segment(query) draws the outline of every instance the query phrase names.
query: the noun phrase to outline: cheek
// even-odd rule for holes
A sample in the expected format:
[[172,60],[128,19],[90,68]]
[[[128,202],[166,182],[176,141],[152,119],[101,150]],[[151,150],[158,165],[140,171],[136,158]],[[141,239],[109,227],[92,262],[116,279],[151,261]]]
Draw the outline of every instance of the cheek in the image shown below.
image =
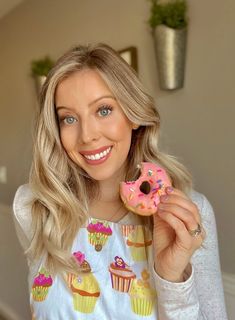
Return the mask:
[[127,145],[128,144],[129,146],[131,139],[132,133],[132,129],[130,125],[127,121],[123,121],[120,125],[119,132],[120,135],[120,139],[125,141]]
[[132,128],[130,124],[125,118],[121,117],[122,118],[115,121],[105,128],[108,130],[110,138],[113,138],[113,140],[121,141],[122,140],[126,140],[126,142],[128,141],[131,136],[132,132]]
[[60,133],[61,142],[63,146],[64,149],[68,152],[73,151],[76,145],[77,137],[77,133],[72,130],[72,128],[65,128],[67,129],[62,129]]

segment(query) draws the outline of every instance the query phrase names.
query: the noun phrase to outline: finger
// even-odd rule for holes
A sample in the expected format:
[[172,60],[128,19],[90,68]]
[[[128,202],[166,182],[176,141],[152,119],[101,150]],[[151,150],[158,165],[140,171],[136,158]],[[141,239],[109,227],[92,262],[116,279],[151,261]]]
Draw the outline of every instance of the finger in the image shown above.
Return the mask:
[[160,201],[161,201],[159,206],[162,205],[170,204],[174,205],[174,204],[192,213],[197,222],[200,223],[201,218],[199,212],[198,208],[191,200],[187,198],[187,199],[180,196],[178,195],[172,194],[170,195],[164,195],[160,197]]
[[178,205],[174,203],[173,204],[169,203],[163,203],[165,204],[160,203],[158,206],[158,212],[161,212],[170,213],[182,221],[186,226],[188,230],[193,230],[197,228],[198,224],[200,224],[200,216],[193,212]]
[[174,231],[176,235],[176,238],[177,244],[180,244],[180,246],[188,250],[191,249],[192,245],[192,238],[189,233],[183,221],[179,219],[169,212],[159,212],[159,214],[160,218],[166,222]]
[[171,194],[180,196],[186,199],[189,199],[187,195],[185,193],[178,189],[174,188],[170,186],[171,187],[167,187],[165,190],[166,194],[170,195]]
[[[197,223],[201,224],[201,217],[197,206],[185,193],[178,189],[171,187],[167,187],[166,190],[166,195],[161,196],[160,199],[161,203],[173,203],[178,204],[178,205],[192,213],[197,222]],[[193,230],[192,228],[193,231],[196,227]]]
[[183,247],[188,250],[191,248],[199,248],[201,245],[203,241],[203,236],[199,237],[192,237],[189,232],[187,227],[183,221],[175,216],[169,212],[159,212],[159,215],[161,219],[165,221],[168,225],[174,229],[177,239],[178,244],[180,244],[182,248]]

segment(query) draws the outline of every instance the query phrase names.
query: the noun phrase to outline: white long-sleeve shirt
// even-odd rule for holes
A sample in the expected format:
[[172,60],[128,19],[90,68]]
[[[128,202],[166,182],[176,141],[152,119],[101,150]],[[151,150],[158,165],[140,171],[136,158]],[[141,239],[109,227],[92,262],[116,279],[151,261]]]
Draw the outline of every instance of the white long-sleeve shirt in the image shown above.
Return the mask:
[[[191,260],[191,268],[184,273],[185,282],[179,283],[169,282],[159,277],[153,269],[153,260],[151,234],[146,226],[141,225],[138,216],[130,212],[118,223],[103,220],[89,219],[84,227],[80,229],[74,241],[71,253],[76,254],[80,263],[84,263],[89,272],[84,273],[84,277],[77,278],[67,274],[67,287],[62,279],[58,275],[53,279],[43,268],[44,258],[34,263],[28,261],[29,269],[29,277],[30,303],[35,320],[90,319],[115,320],[125,319],[170,320],[227,320],[225,308],[218,249],[216,225],[213,209],[207,199],[203,195],[193,191],[190,198],[198,207],[201,215],[202,223],[207,235],[202,247],[195,252]],[[33,196],[27,184],[19,188],[16,193],[13,206],[16,229],[19,240],[24,250],[28,247],[31,237],[31,212],[28,203]]]

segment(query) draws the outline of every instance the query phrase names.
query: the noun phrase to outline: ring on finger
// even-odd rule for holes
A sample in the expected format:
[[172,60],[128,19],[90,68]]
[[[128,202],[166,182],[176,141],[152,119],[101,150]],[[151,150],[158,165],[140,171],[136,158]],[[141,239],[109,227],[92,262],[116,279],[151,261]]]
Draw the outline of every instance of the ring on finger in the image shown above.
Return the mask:
[[197,237],[198,236],[202,233],[202,229],[199,223],[198,222],[197,228],[193,230],[188,230],[189,234],[193,237]]

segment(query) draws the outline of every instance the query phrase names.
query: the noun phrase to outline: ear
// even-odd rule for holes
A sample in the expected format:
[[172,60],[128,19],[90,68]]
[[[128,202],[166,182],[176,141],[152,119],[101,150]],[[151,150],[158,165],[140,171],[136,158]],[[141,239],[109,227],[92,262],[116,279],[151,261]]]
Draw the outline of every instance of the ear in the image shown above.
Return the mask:
[[132,125],[133,130],[135,130],[139,128],[139,125],[135,124]]

